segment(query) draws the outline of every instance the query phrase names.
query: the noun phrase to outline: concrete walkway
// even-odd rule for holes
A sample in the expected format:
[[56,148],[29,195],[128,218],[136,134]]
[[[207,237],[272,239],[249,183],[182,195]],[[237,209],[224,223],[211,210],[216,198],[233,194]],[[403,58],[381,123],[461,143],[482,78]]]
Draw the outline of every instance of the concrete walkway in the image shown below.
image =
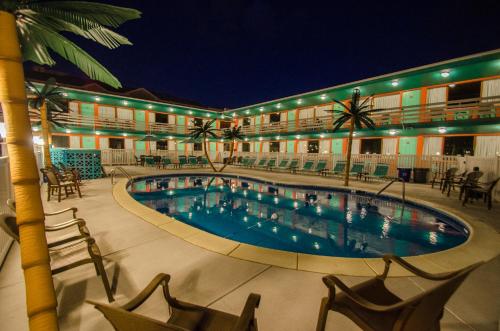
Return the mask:
[[[108,277],[113,279],[118,304],[126,302],[142,289],[159,272],[171,274],[171,292],[180,299],[237,314],[241,311],[247,295],[252,292],[262,294],[262,300],[257,315],[260,330],[314,330],[321,298],[328,293],[321,280],[322,274],[287,269],[241,260],[208,251],[162,231],[120,207],[114,200],[109,178],[86,182],[82,188],[83,198],[70,197],[60,203],[52,202],[45,204],[48,212],[71,206],[79,207],[78,216],[85,219],[102,252],[106,256]],[[500,287],[500,257],[495,257],[470,276],[449,302],[442,323],[442,330],[498,330]],[[61,330],[112,330],[111,325],[91,306],[83,302],[88,299],[106,302],[105,295],[101,282],[95,275],[93,266],[87,265],[53,277],[58,294]],[[14,244],[0,273],[0,323],[2,330],[26,330],[24,287],[17,244]],[[430,283],[414,277],[400,277],[388,279],[391,289],[403,297],[412,296],[429,287]],[[443,198],[438,190],[425,185],[409,185],[409,194],[451,207],[459,207],[456,197]],[[466,216],[500,228],[495,224],[500,207],[497,203],[491,212],[478,203],[459,211]],[[138,312],[165,321],[169,313],[159,290]],[[359,330],[354,324],[339,314],[330,313],[327,330]],[[293,180],[322,185],[339,185],[339,181],[309,176],[293,176]],[[243,171],[247,174],[275,180],[286,180],[290,175],[251,171]],[[350,286],[366,279],[362,277],[340,276]],[[131,167],[127,170],[134,174],[153,173],[157,170]],[[381,184],[358,184],[359,188],[368,187],[376,190]],[[61,218],[50,218],[47,222],[60,222]],[[390,192],[397,194],[399,187],[393,187]]]

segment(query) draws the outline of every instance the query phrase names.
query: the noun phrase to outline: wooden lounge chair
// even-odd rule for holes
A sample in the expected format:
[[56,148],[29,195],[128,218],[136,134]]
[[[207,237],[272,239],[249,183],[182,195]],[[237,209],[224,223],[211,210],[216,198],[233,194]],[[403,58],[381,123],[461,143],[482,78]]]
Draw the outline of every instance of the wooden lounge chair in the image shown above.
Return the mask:
[[[324,331],[329,310],[338,312],[348,317],[363,330],[378,331],[419,331],[426,330],[431,331],[440,330],[440,320],[443,315],[444,306],[451,296],[470,273],[482,264],[482,261],[457,271],[437,274],[430,274],[419,269],[398,257],[390,255],[384,256],[385,268],[384,273],[350,288],[334,275],[323,276],[323,281],[329,290],[329,296],[322,299],[316,331]],[[393,261],[416,275],[429,280],[441,281],[437,286],[412,297],[403,300],[388,290],[384,283],[389,271],[390,266]],[[336,287],[342,291],[337,292]]]
[[44,176],[47,182],[47,201],[51,201],[50,200],[51,195],[57,193],[58,197],[58,202],[61,202],[62,190],[64,189],[67,198],[70,194],[74,194],[73,188],[77,192],[80,198],[82,197],[78,182],[77,182],[76,178],[66,181],[61,181],[57,175],[54,170],[46,168],[47,169],[40,169]]
[[[54,232],[66,229],[73,226],[78,226],[81,230],[85,226],[84,232],[80,237],[60,238],[55,241],[48,242],[49,254],[51,269],[53,275],[90,263],[94,265],[97,275],[101,277],[107,296],[109,302],[114,301],[113,295],[111,289],[103,263],[100,251],[94,239],[88,235],[88,229],[86,229],[85,222],[81,219],[75,219],[70,221],[51,226],[45,226],[45,232]],[[19,243],[19,230],[17,225],[15,216],[4,214],[0,214],[0,227],[10,236]]]
[[497,179],[488,184],[484,184],[483,186],[470,187],[466,187],[464,194],[463,207],[470,200],[468,199],[482,197],[484,202],[487,203],[488,210],[491,210],[492,206],[492,195],[493,191],[497,184],[500,180],[500,176]]
[[346,162],[344,161],[337,161],[333,170],[331,171],[326,171],[323,173],[327,176],[330,175],[337,176],[341,175],[345,173],[345,168]]
[[[203,331],[257,331],[257,321],[255,317],[255,310],[259,305],[260,299],[260,295],[256,294],[250,294],[240,316],[234,315],[213,309],[183,302],[171,296],[168,284],[170,276],[162,273],[157,275],[147,286],[147,287],[128,303],[118,307],[91,301],[86,301],[95,306],[95,308],[101,312],[117,331],[186,331],[190,330]],[[155,291],[160,285],[162,286],[163,294],[169,308],[170,316],[166,322],[153,319],[133,312],[137,308],[143,304]]]
[[389,169],[389,165],[387,164],[377,164],[374,171],[371,175],[369,174],[364,174],[363,176],[366,182],[367,181],[375,179],[385,179],[389,178],[387,176]]

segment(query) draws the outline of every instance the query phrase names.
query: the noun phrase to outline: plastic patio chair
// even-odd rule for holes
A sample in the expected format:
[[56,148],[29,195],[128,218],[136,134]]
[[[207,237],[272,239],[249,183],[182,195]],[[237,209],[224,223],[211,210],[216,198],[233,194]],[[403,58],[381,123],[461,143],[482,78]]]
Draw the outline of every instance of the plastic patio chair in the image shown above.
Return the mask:
[[[129,302],[121,306],[113,306],[88,300],[87,302],[95,306],[95,308],[101,312],[117,331],[161,331],[165,330],[174,331],[185,331],[189,330],[204,331],[221,331],[225,330],[230,331],[258,331],[257,322],[255,315],[255,309],[259,307],[260,295],[251,293],[248,297],[242,312],[240,316],[227,313],[213,309],[188,303],[178,300],[170,295],[169,286],[170,275],[160,273],[147,285],[145,289]],[[160,286],[162,286],[163,294],[169,309],[170,314],[169,319],[157,320],[132,312],[144,303],[155,291]]]
[[[97,275],[100,276],[109,302],[113,302],[114,300],[112,292],[102,260],[102,256],[98,247],[93,238],[86,234],[77,239],[76,237],[59,239],[48,243],[50,263],[52,275],[60,273],[83,265],[92,263],[94,265]],[[10,236],[19,243],[19,231],[15,215],[0,214],[0,227]],[[80,229],[86,225],[82,219],[74,219],[74,220],[51,226],[45,226],[45,232],[54,232],[67,229],[72,226],[78,225]]]
[[[384,273],[350,288],[334,275],[323,276],[323,281],[329,290],[329,296],[322,299],[316,331],[324,331],[329,310],[338,312],[346,316],[364,330],[377,331],[403,331],[440,330],[440,319],[442,318],[445,304],[469,274],[484,262],[479,262],[457,271],[437,274],[430,274],[419,269],[400,258],[392,255],[384,255],[385,266]],[[385,283],[392,261],[418,276],[433,281],[441,281],[437,286],[406,299],[401,299],[386,288]],[[337,288],[341,290],[337,293]]]

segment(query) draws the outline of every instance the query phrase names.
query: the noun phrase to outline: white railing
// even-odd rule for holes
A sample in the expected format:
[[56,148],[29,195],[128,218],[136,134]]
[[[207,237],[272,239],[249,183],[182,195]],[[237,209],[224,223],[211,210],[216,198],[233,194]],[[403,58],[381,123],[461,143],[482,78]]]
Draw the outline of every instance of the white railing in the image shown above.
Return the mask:
[[[10,177],[10,172],[9,168],[8,157],[0,157],[0,213],[9,213],[10,211],[6,205],[7,199],[13,198],[13,190]],[[13,239],[9,236],[2,230],[0,230],[0,264],[1,266],[4,260],[13,241]]]
[[[157,156],[168,157],[173,160],[177,160],[180,153],[176,151],[162,150],[152,150],[148,152],[142,150],[120,149],[102,149],[101,152],[101,163],[106,166],[119,165],[135,165],[138,157],[139,159],[141,155]],[[225,153],[217,152],[209,152],[210,159],[214,162],[222,162],[223,158],[228,156],[229,152]],[[204,151],[191,151],[183,154],[187,156],[191,155],[198,156],[204,156]]]

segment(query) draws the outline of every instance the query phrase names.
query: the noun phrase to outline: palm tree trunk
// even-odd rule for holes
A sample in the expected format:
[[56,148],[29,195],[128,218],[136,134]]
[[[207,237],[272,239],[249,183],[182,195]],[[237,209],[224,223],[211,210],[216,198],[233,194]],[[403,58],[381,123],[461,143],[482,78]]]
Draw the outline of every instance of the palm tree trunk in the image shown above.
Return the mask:
[[58,330],[57,317],[57,302],[54,289],[44,226],[44,215],[40,192],[38,171],[32,144],[32,133],[27,108],[21,52],[16,30],[15,16],[0,10],[0,30],[2,34],[0,45],[0,99],[5,119],[7,135],[7,142],[12,181],[14,188],[17,205],[17,223],[19,228],[21,257],[21,262],[24,273],[26,292],[26,301],[30,330]]
[[351,117],[350,122],[350,127],[349,132],[348,143],[346,161],[345,178],[344,182],[344,186],[349,186],[349,177],[350,171],[351,157],[352,147],[354,128],[354,121]]
[[223,165],[223,167],[218,171],[221,172],[222,172],[228,164],[229,165],[232,161],[232,159],[234,151],[234,141],[235,140],[231,141],[230,149],[230,153],[229,157],[228,162]]
[[209,164],[215,173],[217,170],[214,166],[211,160],[210,159],[207,148],[207,143],[205,135],[203,138],[203,142],[204,152]]
[[44,163],[47,168],[52,166],[50,154],[50,146],[51,142],[49,136],[50,136],[48,118],[47,110],[47,106],[45,102],[44,101],[40,108],[41,122],[42,136],[44,143],[43,147],[44,159]]

